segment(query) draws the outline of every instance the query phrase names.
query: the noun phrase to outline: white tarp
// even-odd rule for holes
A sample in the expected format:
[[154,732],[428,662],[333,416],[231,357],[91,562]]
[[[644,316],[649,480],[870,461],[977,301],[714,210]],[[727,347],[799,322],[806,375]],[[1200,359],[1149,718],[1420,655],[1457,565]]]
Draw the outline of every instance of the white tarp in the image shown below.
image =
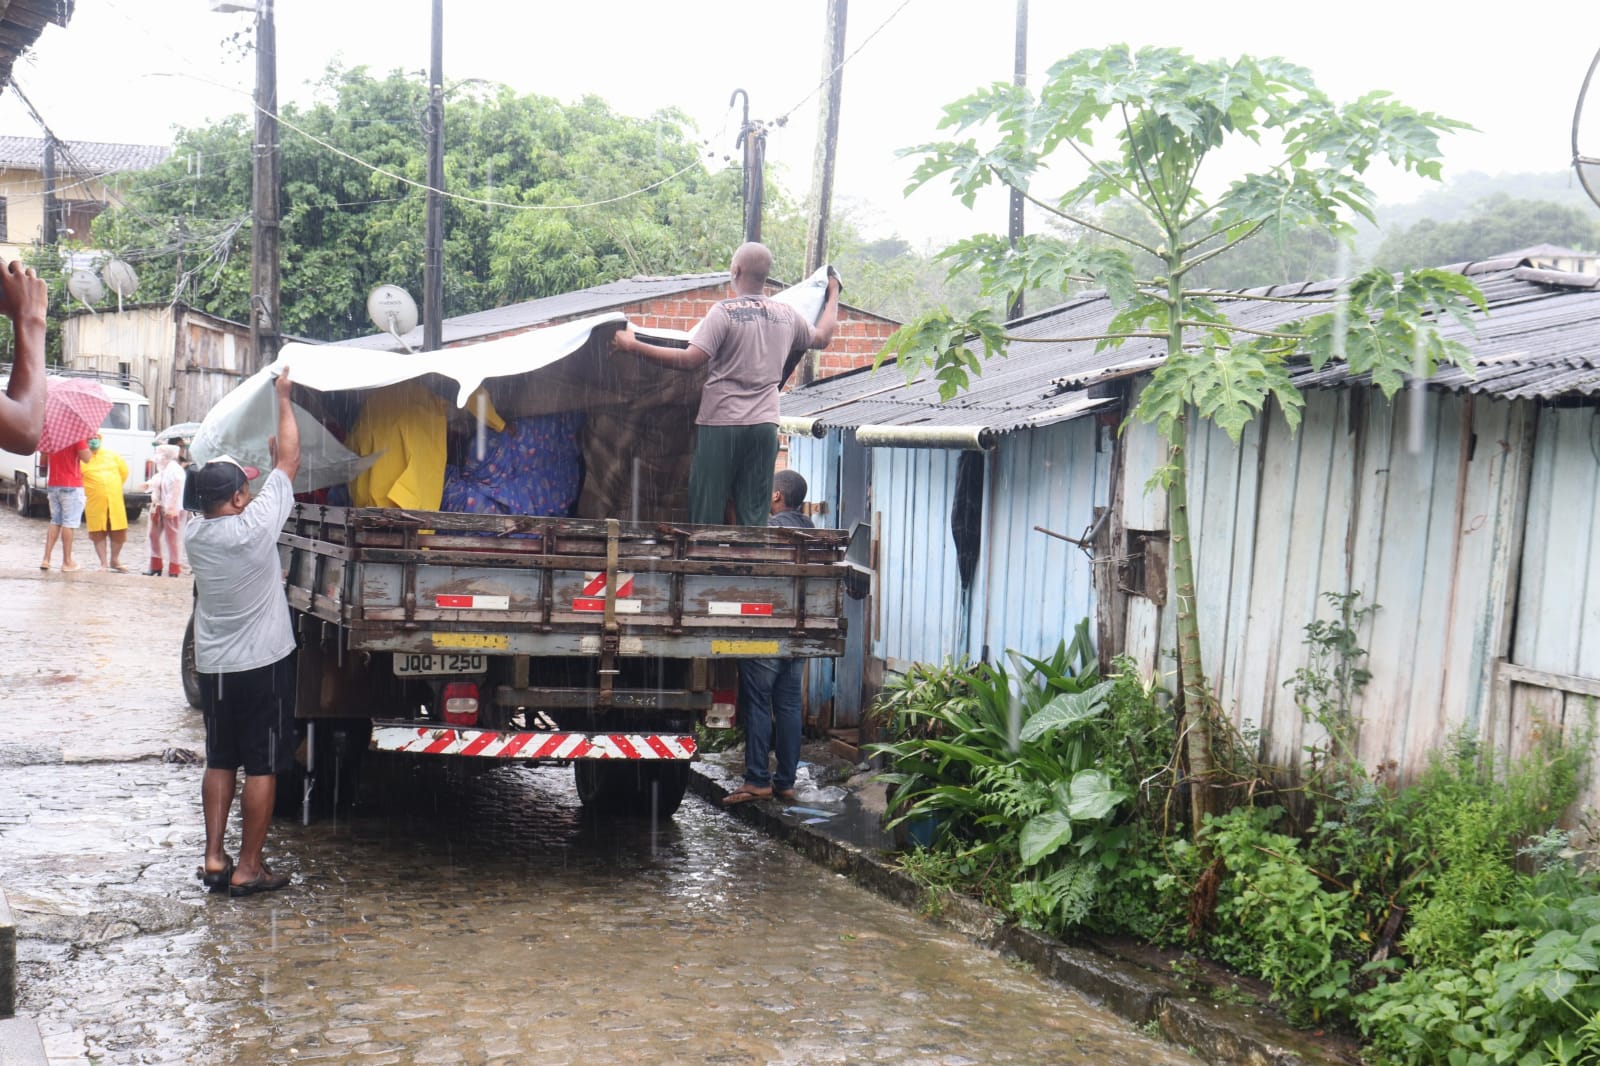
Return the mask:
[[[432,373],[457,383],[456,406],[465,407],[469,397],[486,379],[536,371],[584,349],[598,329],[610,334],[628,322],[621,312],[612,312],[483,342],[422,353],[403,353],[300,343],[285,344],[274,363],[246,379],[208,412],[190,445],[190,455],[199,463],[225,454],[266,471],[270,464],[267,439],[276,434],[276,409],[272,383],[281,368],[287,368],[294,384],[323,392],[378,388]],[[375,458],[358,456],[340,444],[310,413],[294,405],[303,454],[294,487],[299,493],[349,481]],[[826,297],[827,267],[823,267],[800,283],[773,296],[794,307],[814,323],[820,315]]]

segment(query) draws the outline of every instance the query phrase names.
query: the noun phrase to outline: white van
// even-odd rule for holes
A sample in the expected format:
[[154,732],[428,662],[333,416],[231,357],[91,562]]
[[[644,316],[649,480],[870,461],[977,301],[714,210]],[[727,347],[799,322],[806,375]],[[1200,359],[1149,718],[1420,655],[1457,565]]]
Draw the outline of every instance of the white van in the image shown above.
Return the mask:
[[[112,383],[120,379],[109,379],[87,372],[64,372],[52,367],[50,376],[98,377],[112,405],[100,428],[102,442],[126,461],[129,473],[123,489],[129,523],[136,522],[151,499],[144,485],[155,472],[154,441],[150,401],[140,393]],[[43,513],[46,507],[46,475],[41,469],[41,458],[38,454],[24,455],[0,451],[0,492],[10,493],[17,511],[23,515]],[[9,374],[0,370],[0,391],[9,383]]]

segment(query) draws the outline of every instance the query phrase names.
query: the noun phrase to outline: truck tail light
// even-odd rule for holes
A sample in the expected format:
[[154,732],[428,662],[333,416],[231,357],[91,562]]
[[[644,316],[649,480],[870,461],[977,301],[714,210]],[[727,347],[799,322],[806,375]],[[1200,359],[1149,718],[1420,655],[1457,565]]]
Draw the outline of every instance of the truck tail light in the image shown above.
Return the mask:
[[156,472],[156,464],[154,459],[147,459],[144,464],[145,476],[146,481],[153,478]]
[[732,729],[736,721],[736,689],[715,689],[712,693],[712,705],[706,715],[705,724],[708,729]]
[[452,682],[444,686],[442,696],[443,718],[446,723],[457,725],[474,725],[478,724],[479,708],[479,693],[477,684],[466,682]]

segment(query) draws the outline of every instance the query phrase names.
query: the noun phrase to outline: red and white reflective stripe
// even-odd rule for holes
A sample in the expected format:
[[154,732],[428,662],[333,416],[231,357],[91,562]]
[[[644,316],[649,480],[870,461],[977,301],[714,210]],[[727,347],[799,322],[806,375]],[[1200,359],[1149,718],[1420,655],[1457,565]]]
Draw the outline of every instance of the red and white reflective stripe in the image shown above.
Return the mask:
[[373,726],[371,745],[373,750],[407,753],[529,760],[564,759],[689,760],[696,754],[696,741],[692,735],[507,732],[454,727]]
[[435,597],[437,608],[447,608],[488,610],[509,610],[509,596],[459,595],[450,595],[440,594]]
[[724,601],[709,601],[707,605],[708,613],[714,616],[771,616],[773,612],[773,605],[769,603]]
[[[584,586],[572,603],[572,609],[576,612],[603,612],[605,608],[605,596],[606,576],[604,572],[586,572]],[[620,613],[642,613],[641,601],[630,597],[634,590],[634,575],[618,570],[615,610]]]

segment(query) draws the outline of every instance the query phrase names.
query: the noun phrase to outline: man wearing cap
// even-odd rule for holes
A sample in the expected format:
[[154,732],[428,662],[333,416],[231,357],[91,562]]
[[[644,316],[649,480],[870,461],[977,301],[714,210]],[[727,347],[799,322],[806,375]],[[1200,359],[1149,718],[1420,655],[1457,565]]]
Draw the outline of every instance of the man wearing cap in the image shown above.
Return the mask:
[[[207,845],[200,877],[211,891],[243,896],[284,888],[290,877],[270,872],[261,856],[275,800],[276,774],[290,768],[294,744],[294,639],[276,539],[294,504],[292,482],[300,461],[299,437],[291,403],[287,368],[275,380],[278,435],[268,442],[273,464],[258,495],[248,487],[260,472],[225,455],[189,471],[184,488],[184,507],[203,516],[186,527],[184,540],[195,584],[195,652],[206,732],[206,768],[201,786]],[[240,766],[246,774],[241,799],[242,830],[237,866],[226,852],[226,833]]]

